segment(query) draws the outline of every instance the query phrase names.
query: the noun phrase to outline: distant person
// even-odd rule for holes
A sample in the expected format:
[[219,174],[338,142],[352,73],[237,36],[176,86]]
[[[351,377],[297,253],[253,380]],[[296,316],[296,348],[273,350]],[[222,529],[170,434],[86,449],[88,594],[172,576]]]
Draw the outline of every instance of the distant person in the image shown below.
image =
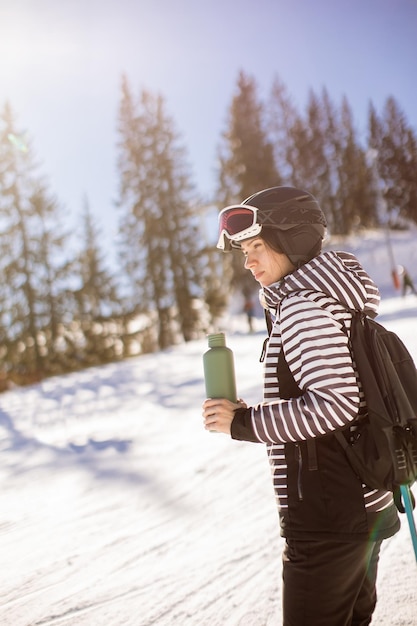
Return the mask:
[[414,295],[417,295],[417,292],[411,277],[405,267],[401,266],[400,267],[400,274],[402,277],[402,295],[404,298],[406,294],[409,289]]
[[274,187],[254,194],[239,205],[227,207],[220,212],[218,248],[224,251],[237,247],[243,254],[245,267],[261,285],[261,302],[272,317],[271,333],[265,349],[264,400],[249,407],[243,400],[233,403],[225,399],[207,399],[202,406],[206,430],[229,434],[234,439],[266,444],[280,516],[281,534],[285,539],[283,555],[283,626],[364,626],[370,624],[376,601],[377,564],[382,540],[395,534],[399,528],[399,520],[391,492],[371,489],[360,482],[333,433],[342,429],[348,437],[354,437],[356,431],[350,427],[359,414],[366,415],[366,405],[349,348],[351,316],[346,306],[376,315],[380,299],[377,287],[352,254],[332,251],[321,253],[326,224],[324,215],[316,199],[308,192],[290,187]]
[[244,312],[246,313],[249,330],[250,333],[254,332],[253,331],[253,320],[255,313],[253,300],[251,298],[247,298],[245,301],[244,308]]

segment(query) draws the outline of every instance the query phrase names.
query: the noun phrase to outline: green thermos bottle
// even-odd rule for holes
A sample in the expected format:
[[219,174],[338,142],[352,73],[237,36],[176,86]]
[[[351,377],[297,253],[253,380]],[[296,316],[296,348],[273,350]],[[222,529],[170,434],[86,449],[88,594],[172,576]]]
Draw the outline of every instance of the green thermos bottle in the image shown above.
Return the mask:
[[208,341],[209,349],[204,353],[203,358],[204,373],[206,392],[206,398],[226,398],[233,402],[237,402],[237,397],[235,376],[233,352],[226,345],[225,335],[222,331],[221,333],[208,334]]

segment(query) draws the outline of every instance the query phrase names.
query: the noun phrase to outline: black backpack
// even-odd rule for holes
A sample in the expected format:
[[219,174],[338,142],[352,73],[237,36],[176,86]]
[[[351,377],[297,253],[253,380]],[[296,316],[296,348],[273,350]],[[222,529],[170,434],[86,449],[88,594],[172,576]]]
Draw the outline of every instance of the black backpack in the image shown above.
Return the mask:
[[350,346],[363,389],[367,406],[367,417],[355,420],[358,428],[352,432],[352,438],[346,438],[342,432],[336,431],[335,436],[343,448],[352,467],[365,484],[372,488],[392,491],[398,509],[403,511],[400,493],[401,485],[410,486],[417,480],[417,372],[413,359],[401,339],[394,333],[361,312],[352,311]]
[[[349,310],[352,315],[350,338],[350,347],[363,389],[367,406],[367,416],[359,416],[351,425],[342,431],[335,431],[334,435],[342,447],[352,467],[362,482],[372,488],[392,491],[398,511],[404,512],[401,496],[401,486],[411,486],[417,479],[417,372],[413,359],[404,344],[398,336],[361,312]],[[278,364],[278,379],[283,381],[286,388],[298,389],[285,359],[284,351],[281,349]],[[269,334],[271,331],[272,323],[267,311],[266,316]],[[414,500],[410,492],[411,499],[414,507]]]

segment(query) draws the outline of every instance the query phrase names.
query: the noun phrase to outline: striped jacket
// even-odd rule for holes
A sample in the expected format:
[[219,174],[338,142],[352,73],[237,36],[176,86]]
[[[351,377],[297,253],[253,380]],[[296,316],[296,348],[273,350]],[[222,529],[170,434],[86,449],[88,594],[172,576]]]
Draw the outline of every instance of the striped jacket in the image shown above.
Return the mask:
[[[363,395],[348,345],[351,317],[346,308],[361,310],[375,317],[379,303],[378,289],[354,256],[348,253],[331,251],[323,253],[277,283],[261,290],[261,298],[265,307],[269,308],[275,319],[266,350],[264,378],[264,402],[244,410],[238,410],[232,424],[232,438],[266,443],[280,516],[282,533],[286,537],[309,538],[335,537],[339,540],[367,539],[375,522],[381,526],[379,536],[389,536],[398,530],[398,521],[390,492],[374,490],[362,485],[349,465],[339,444],[332,435],[335,430],[349,427],[360,411],[367,411]],[[302,395],[285,400],[281,397],[278,376],[278,359],[281,349]],[[313,439],[317,456],[317,466],[312,466],[308,445]]]

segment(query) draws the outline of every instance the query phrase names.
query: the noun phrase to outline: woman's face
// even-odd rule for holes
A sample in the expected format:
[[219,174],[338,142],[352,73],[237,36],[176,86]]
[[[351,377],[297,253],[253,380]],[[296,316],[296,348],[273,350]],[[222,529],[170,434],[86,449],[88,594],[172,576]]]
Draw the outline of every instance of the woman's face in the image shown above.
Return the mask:
[[284,253],[278,252],[272,249],[264,240],[259,237],[245,240],[241,242],[241,248],[245,258],[245,268],[251,271],[255,279],[263,287],[268,286],[280,280],[288,274],[294,271],[295,267]]

